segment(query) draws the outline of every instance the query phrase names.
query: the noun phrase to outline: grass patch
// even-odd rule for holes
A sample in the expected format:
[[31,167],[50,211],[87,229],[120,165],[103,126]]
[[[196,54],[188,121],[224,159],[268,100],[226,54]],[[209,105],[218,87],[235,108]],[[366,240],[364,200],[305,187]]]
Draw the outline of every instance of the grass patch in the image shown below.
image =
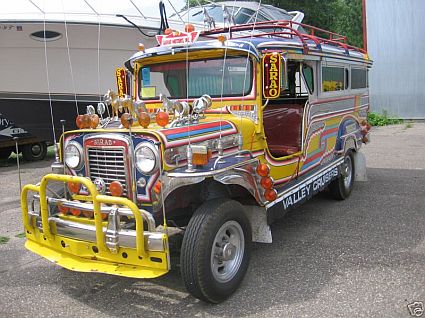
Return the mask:
[[1,244],[5,244],[11,239],[8,237],[4,236],[0,236],[0,246]]
[[383,111],[383,113],[382,114],[374,113],[372,112],[368,114],[368,121],[370,125],[375,126],[383,126],[403,123],[402,119],[393,118],[389,118],[388,115],[387,111]]
[[25,238],[25,234],[23,231],[22,233],[16,234],[15,237],[20,238]]
[[406,129],[411,128],[413,127],[413,123],[412,122],[408,122],[408,124],[407,122],[404,128]]

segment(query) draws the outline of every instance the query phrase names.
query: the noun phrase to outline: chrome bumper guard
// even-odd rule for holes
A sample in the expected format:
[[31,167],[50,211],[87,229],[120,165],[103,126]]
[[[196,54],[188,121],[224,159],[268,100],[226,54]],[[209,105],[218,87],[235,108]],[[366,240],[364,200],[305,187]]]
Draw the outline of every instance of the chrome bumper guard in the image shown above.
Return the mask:
[[[163,232],[155,232],[155,221],[149,212],[140,209],[131,201],[126,198],[100,195],[92,182],[86,178],[66,175],[49,174],[44,177],[39,185],[26,185],[23,189],[21,195],[22,216],[25,228],[29,233],[35,227],[39,229],[47,239],[53,239],[57,235],[82,241],[94,242],[101,250],[110,252],[114,254],[118,252],[119,246],[135,248],[139,257],[146,257],[148,252],[168,252],[168,241],[164,236]],[[88,190],[90,195],[78,198],[93,203],[86,203],[50,198],[46,194],[46,186],[49,181],[70,182],[82,183]],[[94,213],[94,225],[62,219],[56,216],[49,215],[49,204],[60,205],[71,208],[76,208]],[[27,195],[30,190],[38,194],[40,205],[40,213],[28,209]],[[121,215],[132,216],[135,221],[135,230],[121,229],[119,219]],[[103,211],[109,214],[107,223],[101,217]],[[147,231],[144,231],[144,220],[147,225]],[[105,206],[101,204],[109,204],[113,206]]]

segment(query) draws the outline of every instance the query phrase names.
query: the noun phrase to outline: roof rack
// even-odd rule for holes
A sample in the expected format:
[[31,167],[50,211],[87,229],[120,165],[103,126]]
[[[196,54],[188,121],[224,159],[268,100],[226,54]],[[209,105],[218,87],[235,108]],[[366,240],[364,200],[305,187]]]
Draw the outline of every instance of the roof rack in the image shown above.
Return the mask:
[[[309,48],[307,41],[312,41],[318,50],[322,51],[322,44],[327,44],[344,49],[345,54],[349,55],[349,50],[363,53],[367,53],[365,50],[351,45],[347,44],[347,37],[342,35],[319,28],[309,25],[288,20],[276,20],[274,21],[267,21],[255,23],[236,25],[228,27],[214,29],[202,32],[201,35],[206,36],[210,36],[224,33],[228,33],[231,39],[267,37],[288,38],[298,38],[302,44],[304,52],[308,52]],[[243,33],[241,34],[242,31],[262,31],[257,33],[254,32],[248,35]],[[299,26],[303,28],[309,33],[303,33],[298,30]]]

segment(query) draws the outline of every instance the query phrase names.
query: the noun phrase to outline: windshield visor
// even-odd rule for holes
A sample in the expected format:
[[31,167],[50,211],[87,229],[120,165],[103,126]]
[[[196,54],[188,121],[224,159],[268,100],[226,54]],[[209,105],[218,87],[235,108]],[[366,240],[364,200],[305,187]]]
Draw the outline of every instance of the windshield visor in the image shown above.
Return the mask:
[[252,89],[252,63],[250,59],[246,57],[228,57],[224,60],[222,59],[212,59],[185,61],[180,61],[142,66],[139,71],[139,98],[146,100],[153,100],[158,99],[160,94],[176,99],[191,98],[198,98],[204,94],[208,94],[212,97],[231,97],[246,96],[250,94]]

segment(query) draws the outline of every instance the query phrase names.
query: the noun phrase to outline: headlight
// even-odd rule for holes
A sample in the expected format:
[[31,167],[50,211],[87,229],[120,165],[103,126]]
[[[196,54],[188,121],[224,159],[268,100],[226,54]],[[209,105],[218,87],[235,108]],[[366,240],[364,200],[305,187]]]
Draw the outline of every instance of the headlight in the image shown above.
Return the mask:
[[77,169],[77,170],[81,168],[83,164],[83,150],[80,144],[76,143],[78,142],[70,141],[65,148],[64,154],[65,162],[68,167],[72,169]]
[[135,160],[137,169],[144,174],[152,174],[157,169],[158,161],[158,153],[154,146],[150,143],[144,142],[137,146],[135,150]]

